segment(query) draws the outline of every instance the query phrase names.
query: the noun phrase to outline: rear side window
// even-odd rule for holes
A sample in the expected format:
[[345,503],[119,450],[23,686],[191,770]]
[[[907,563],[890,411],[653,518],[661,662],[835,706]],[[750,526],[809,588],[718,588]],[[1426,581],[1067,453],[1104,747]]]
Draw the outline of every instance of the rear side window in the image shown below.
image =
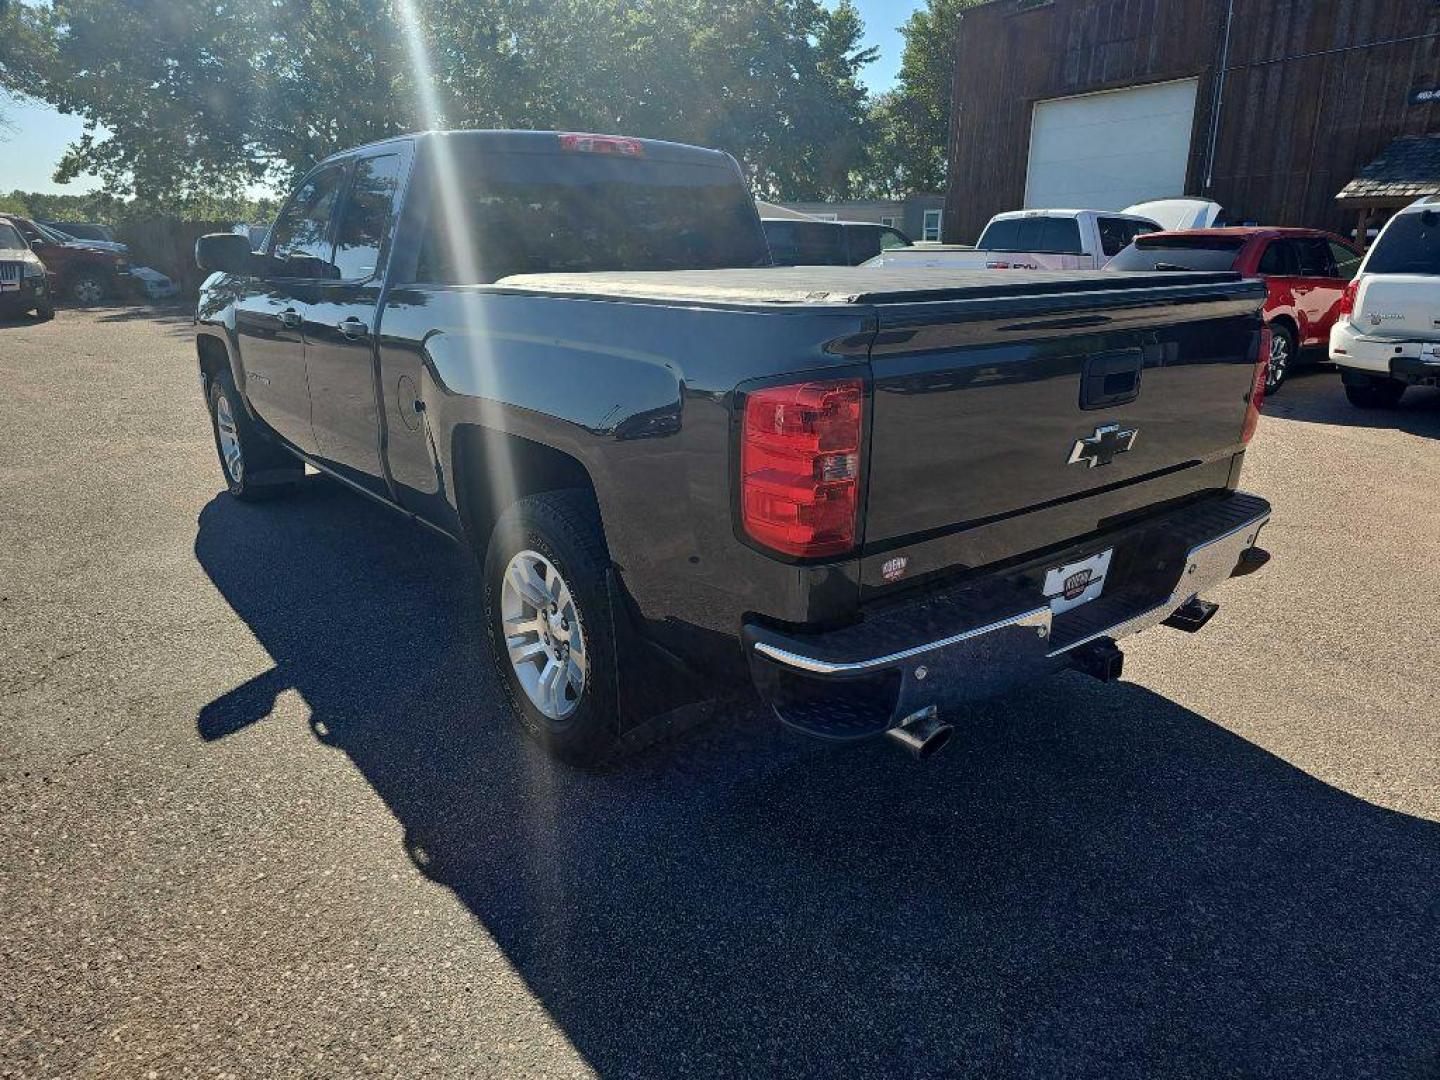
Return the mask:
[[1334,276],[1334,271],[1327,242],[1321,238],[1298,238],[1292,242],[1294,246],[1301,276],[1330,278]]
[[[512,274],[699,269],[769,265],[770,255],[751,196],[733,170],[701,162],[656,161],[610,154],[493,152],[480,145],[455,142],[444,156],[448,182],[442,192],[433,160],[414,186],[423,190],[429,213],[418,256],[415,280],[440,284],[492,282]],[[797,233],[797,246],[803,251],[808,239]]]
[[1298,262],[1295,250],[1291,242],[1277,239],[1268,243],[1260,259],[1257,270],[1261,275],[1290,276],[1298,275]]
[[358,162],[338,224],[334,260],[340,279],[348,281],[362,281],[370,279],[377,272],[400,181],[402,158],[399,153],[364,158]]
[[1365,264],[1365,273],[1440,274],[1440,213],[1428,209],[1423,211],[1399,214],[1389,224],[1377,240]]
[[1106,269],[1118,271],[1220,271],[1231,270],[1242,245],[1243,241],[1204,237],[1166,236],[1142,236],[1137,238],[1133,245],[1123,250],[1107,264]]
[[303,182],[283,211],[271,231],[272,255],[286,264],[276,275],[306,278],[334,278],[339,275],[332,259],[333,248],[329,236],[329,226],[336,199],[343,184],[348,166],[345,162],[319,169]]
[[817,221],[811,222],[793,220],[771,220],[763,223],[772,258],[777,265],[842,265],[845,261],[842,226]]

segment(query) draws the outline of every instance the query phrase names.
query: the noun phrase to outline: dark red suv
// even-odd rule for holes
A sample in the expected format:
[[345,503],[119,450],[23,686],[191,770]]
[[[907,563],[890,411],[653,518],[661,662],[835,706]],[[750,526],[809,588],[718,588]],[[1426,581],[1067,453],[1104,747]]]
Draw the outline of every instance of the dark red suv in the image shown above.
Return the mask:
[[1357,271],[1363,255],[1342,238],[1320,230],[1291,228],[1233,227],[1149,233],[1141,236],[1112,259],[1105,269],[1114,271],[1183,270],[1234,270],[1248,277],[1257,276],[1265,280],[1269,293],[1263,313],[1273,332],[1267,392],[1277,390],[1304,348],[1327,347],[1330,330],[1336,319],[1342,293]]
[[59,293],[84,306],[99,304],[108,299],[124,297],[133,290],[134,283],[127,258],[115,252],[89,246],[81,242],[70,241],[30,219],[16,215],[0,214],[0,220],[12,224],[44,264]]

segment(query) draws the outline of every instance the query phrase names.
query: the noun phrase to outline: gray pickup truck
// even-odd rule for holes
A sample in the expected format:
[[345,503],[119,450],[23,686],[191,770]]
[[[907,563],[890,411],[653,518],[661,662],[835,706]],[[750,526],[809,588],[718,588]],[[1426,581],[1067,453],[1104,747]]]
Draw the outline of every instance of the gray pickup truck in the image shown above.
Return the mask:
[[743,174],[725,153],[631,138],[532,132],[451,132],[407,136],[341,153],[317,165],[285,204],[260,253],[241,236],[209,235],[196,245],[205,280],[196,320],[199,369],[226,484],[237,499],[280,494],[302,476],[304,462],[471,547],[478,559],[492,649],[522,725],[556,755],[579,763],[602,759],[697,687],[752,683],[786,725],[843,742],[889,734],[923,757],[945,743],[957,708],[1065,666],[1108,679],[1120,674],[1119,639],[1159,623],[1196,631],[1216,609],[1207,594],[1268,558],[1256,542],[1270,506],[1236,487],[1264,389],[1263,284],[1228,273],[1135,274],[774,267]]

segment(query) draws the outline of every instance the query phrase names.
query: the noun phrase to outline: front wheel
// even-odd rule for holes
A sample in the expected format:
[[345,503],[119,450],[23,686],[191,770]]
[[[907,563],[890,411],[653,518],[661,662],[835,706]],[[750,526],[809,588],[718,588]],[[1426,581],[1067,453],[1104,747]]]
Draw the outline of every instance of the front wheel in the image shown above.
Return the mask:
[[207,396],[217,452],[228,490],[237,499],[255,501],[282,493],[304,477],[302,463],[282,448],[267,440],[244,410],[229,379],[222,375],[208,379]]
[[1392,379],[1377,379],[1363,385],[1346,384],[1345,391],[1348,399],[1352,405],[1364,409],[1389,409],[1397,406],[1407,387],[1405,383]]
[[1271,324],[1271,346],[1266,378],[1266,395],[1274,394],[1283,384],[1295,357],[1295,339],[1289,329],[1282,325]]
[[556,757],[576,765],[596,765],[611,756],[617,739],[613,642],[606,579],[608,560],[593,503],[580,491],[548,492],[520,500],[502,515],[492,534],[484,561],[485,610],[491,644],[512,705],[528,735]]

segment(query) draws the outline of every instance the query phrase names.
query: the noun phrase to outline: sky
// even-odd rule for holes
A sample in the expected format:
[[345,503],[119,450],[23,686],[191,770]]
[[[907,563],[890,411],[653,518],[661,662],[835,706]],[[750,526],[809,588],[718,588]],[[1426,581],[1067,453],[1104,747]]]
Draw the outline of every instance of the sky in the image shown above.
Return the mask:
[[[83,193],[96,186],[93,178],[80,178],[66,185],[57,185],[50,179],[67,145],[79,137],[84,128],[79,117],[64,115],[39,102],[0,101],[0,108],[9,120],[9,129],[0,130],[0,193],[16,189],[52,193]],[[864,83],[873,92],[882,92],[892,86],[900,63],[903,39],[897,30],[921,0],[854,0],[866,27],[864,46],[878,46],[879,58],[861,73]]]

